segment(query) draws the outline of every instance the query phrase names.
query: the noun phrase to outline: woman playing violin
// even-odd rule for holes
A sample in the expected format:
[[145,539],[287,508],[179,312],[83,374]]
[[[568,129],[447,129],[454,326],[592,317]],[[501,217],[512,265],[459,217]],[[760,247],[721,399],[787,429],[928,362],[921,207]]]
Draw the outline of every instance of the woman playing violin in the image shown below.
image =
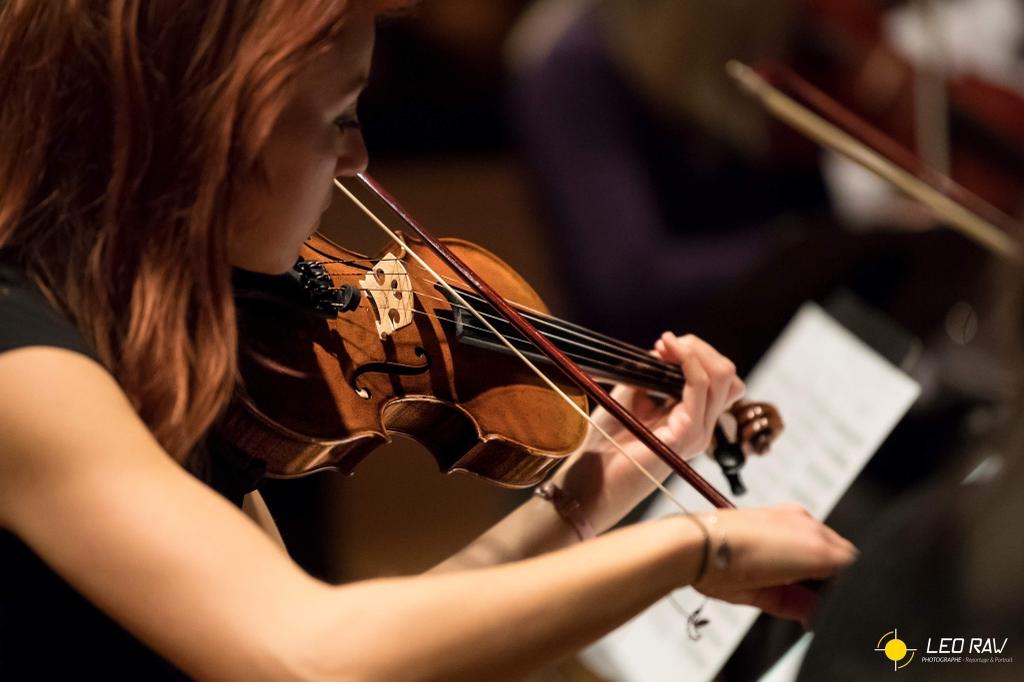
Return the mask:
[[[368,162],[355,108],[369,71],[375,16],[403,4],[362,0],[237,0],[231,3],[154,0],[11,0],[0,5],[0,554],[6,579],[0,587],[0,678],[97,672],[111,678],[365,679],[518,677],[590,642],[686,583],[714,597],[756,606],[784,617],[806,619],[813,604],[786,585],[808,578],[827,578],[854,558],[853,546],[794,506],[675,517],[609,531],[653,486],[602,442],[589,437],[552,479],[578,512],[570,518],[549,500],[533,497],[473,544],[424,575],[333,586],[308,577],[250,517],[271,525],[257,494],[259,466],[211,435],[238,378],[231,268],[276,275],[289,269],[329,201],[333,178],[361,172]],[[732,364],[699,339],[665,334],[655,353],[680,366],[688,381],[678,404],[662,412],[640,392],[617,393],[685,457],[705,449],[717,417],[744,393]],[[668,473],[635,443],[631,447],[655,472]],[[599,536],[581,543],[577,533],[584,522]]]

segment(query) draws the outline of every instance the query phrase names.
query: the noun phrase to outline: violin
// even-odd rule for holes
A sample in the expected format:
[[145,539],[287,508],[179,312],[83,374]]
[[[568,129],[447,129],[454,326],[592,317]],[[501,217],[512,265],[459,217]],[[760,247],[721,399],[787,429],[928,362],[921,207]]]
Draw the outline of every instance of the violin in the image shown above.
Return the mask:
[[[370,257],[346,249],[318,233],[305,244],[292,271],[279,277],[238,272],[234,281],[239,324],[241,387],[221,428],[234,444],[267,463],[268,476],[295,477],[326,469],[349,473],[375,448],[399,433],[416,439],[430,451],[442,472],[466,472],[510,488],[534,486],[558,463],[581,444],[587,432],[588,395],[482,296],[421,238],[400,234],[400,243]],[[517,272],[488,250],[461,239],[442,239],[441,243],[499,294],[542,335],[592,377],[642,388],[668,399],[678,399],[685,381],[679,367],[654,357],[647,351],[551,315],[541,298]],[[739,403],[730,410],[737,426],[735,439],[716,429],[716,456],[735,491],[743,491],[737,475],[746,452],[764,453],[784,428],[777,409],[765,403]],[[498,340],[499,333],[534,363],[547,364],[549,380],[571,400],[567,402]],[[490,329],[420,264],[427,264],[489,323]]]

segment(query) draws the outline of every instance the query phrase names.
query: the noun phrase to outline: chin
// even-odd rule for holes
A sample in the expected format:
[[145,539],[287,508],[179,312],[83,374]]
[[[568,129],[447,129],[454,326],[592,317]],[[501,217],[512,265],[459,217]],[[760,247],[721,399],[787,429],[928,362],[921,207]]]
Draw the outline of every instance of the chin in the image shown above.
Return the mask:
[[283,231],[268,235],[250,235],[244,242],[240,241],[229,245],[229,260],[232,266],[255,273],[270,275],[278,275],[286,273],[294,266],[300,250],[308,238],[319,226],[319,220],[313,230],[300,230],[292,228],[290,232]]
[[298,257],[298,248],[290,249],[283,249],[271,254],[252,255],[245,258],[232,259],[231,266],[255,273],[269,275],[279,275],[284,274],[291,270]]
[[282,275],[287,273],[291,270],[294,265],[296,261],[297,256],[289,260],[287,264],[283,264],[277,267],[272,270],[266,272],[265,274],[276,275]]
[[295,264],[298,257],[298,249],[294,249],[288,256],[283,258],[275,264],[275,271],[267,274],[284,274],[290,271]]

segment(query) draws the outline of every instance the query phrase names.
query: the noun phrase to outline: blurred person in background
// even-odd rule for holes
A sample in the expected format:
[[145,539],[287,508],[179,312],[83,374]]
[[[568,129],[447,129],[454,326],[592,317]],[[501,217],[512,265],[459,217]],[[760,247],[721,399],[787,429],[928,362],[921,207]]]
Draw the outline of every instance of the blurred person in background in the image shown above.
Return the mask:
[[815,168],[773,157],[770,119],[739,92],[725,75],[724,64],[730,57],[751,61],[788,55],[800,4],[790,0],[703,2],[687,0],[543,0],[525,15],[508,45],[514,78],[511,100],[512,116],[553,232],[557,261],[578,316],[591,326],[634,340],[648,337],[665,314],[685,327],[713,335],[722,330],[714,321],[742,311],[707,311],[706,302],[727,285],[751,273],[784,234],[781,216],[825,207],[825,193]]
[[[1024,135],[1002,124],[1024,107],[1012,102],[1013,92],[1022,92],[1021,7],[1012,0],[909,3],[874,0],[774,0],[762,4],[731,0],[709,4],[691,0],[539,0],[523,15],[507,46],[513,77],[510,112],[551,231],[557,264],[579,318],[595,328],[645,339],[665,312],[723,348],[747,368],[802,301],[846,286],[923,337],[942,325],[948,307],[968,295],[987,259],[983,251],[944,245],[942,237],[906,235],[936,226],[930,214],[888,189],[884,182],[830,153],[824,154],[769,117],[726,76],[724,65],[731,58],[755,64],[777,61],[790,64],[860,114],[931,159],[937,128],[951,135],[953,174],[990,198],[998,179],[1004,211],[1019,212],[1024,194]],[[949,126],[941,127],[946,100],[927,96],[934,78],[983,78],[985,88],[954,99]],[[916,79],[916,71],[939,76]]]

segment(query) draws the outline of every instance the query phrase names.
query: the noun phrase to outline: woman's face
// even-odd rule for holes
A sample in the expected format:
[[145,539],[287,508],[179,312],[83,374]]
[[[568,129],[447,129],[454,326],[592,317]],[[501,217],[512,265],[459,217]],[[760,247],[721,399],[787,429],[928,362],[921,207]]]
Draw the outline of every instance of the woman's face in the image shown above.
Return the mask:
[[243,189],[236,220],[229,235],[228,248],[231,265],[255,272],[279,274],[291,269],[301,245],[319,226],[321,216],[331,201],[334,177],[349,176],[366,169],[367,154],[356,114],[357,100],[369,73],[374,37],[374,16],[361,2],[354,2],[336,46],[315,61],[296,79],[292,96],[269,137],[261,158],[265,174],[255,173]]

